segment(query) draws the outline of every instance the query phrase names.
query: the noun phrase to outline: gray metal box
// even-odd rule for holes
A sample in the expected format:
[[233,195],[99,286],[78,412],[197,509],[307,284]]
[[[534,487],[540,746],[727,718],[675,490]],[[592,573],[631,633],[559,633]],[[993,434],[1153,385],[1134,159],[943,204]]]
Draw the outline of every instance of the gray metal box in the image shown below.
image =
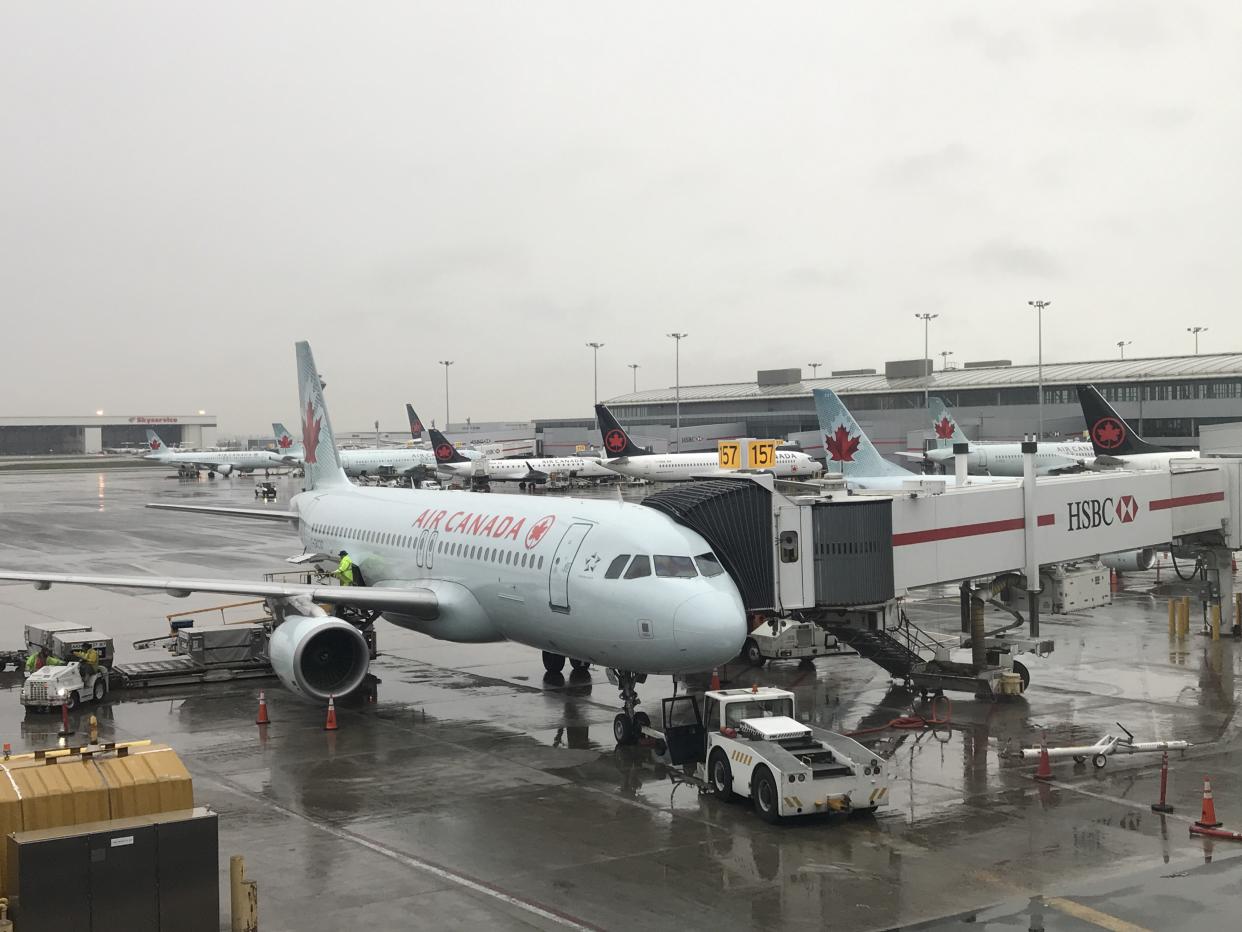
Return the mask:
[[266,628],[263,624],[234,624],[187,628],[177,631],[176,654],[187,656],[204,665],[231,664],[258,661],[265,655],[267,640]]
[[169,932],[217,932],[220,917],[219,885],[218,819],[215,813],[203,808],[159,814],[151,817],[155,824],[159,854],[158,879],[160,929]]
[[[89,932],[130,932],[137,929],[159,930],[159,903],[156,868],[157,860],[156,829],[148,816],[110,821],[107,828],[86,834],[90,872],[89,899],[91,911]],[[72,892],[66,891],[64,895],[73,896]]]
[[7,837],[7,886],[10,910],[9,916],[18,928],[32,932],[59,932],[90,929],[90,905],[89,898],[90,870],[89,849],[85,836],[65,833],[64,828],[11,834]]
[[51,637],[50,653],[65,660],[70,659],[74,651],[92,648],[97,651],[101,665],[111,666],[114,655],[113,640],[111,636],[100,632],[88,629],[81,629],[73,631],[54,632]]
[[25,641],[27,645],[33,648],[45,647],[52,650],[52,637],[59,633],[89,630],[89,625],[70,622],[41,622],[25,625]]
[[819,605],[841,606],[873,604],[887,601],[894,597],[891,499],[878,498],[873,501],[860,501],[814,504],[813,513],[815,602]]

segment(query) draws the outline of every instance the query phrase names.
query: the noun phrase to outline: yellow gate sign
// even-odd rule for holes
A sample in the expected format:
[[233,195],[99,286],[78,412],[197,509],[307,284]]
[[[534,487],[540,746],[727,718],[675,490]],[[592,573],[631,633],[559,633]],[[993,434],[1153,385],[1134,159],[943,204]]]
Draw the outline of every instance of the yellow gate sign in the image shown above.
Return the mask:
[[741,444],[737,441],[718,441],[718,462],[721,469],[735,470],[741,468]]
[[748,446],[748,469],[772,469],[776,464],[776,440],[752,440]]

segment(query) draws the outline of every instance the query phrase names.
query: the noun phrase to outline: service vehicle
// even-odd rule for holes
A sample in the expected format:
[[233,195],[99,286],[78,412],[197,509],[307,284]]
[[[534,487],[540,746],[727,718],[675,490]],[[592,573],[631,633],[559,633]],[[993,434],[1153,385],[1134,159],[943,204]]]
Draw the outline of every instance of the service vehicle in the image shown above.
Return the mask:
[[741,659],[752,666],[761,666],[769,660],[794,659],[809,661],[821,656],[857,655],[857,651],[843,645],[837,637],[818,625],[785,617],[772,616],[763,621],[751,630],[742,648]]
[[[45,711],[63,706],[72,709],[87,701],[100,701],[107,695],[113,655],[113,639],[109,635],[87,629],[50,632],[46,645],[50,654],[64,663],[44,666],[33,672],[24,680],[21,695],[21,703],[28,708]],[[99,663],[87,664],[76,658],[76,652],[94,650],[98,657]]]
[[833,812],[872,812],[886,803],[891,781],[886,761],[856,740],[795,719],[795,695],[787,690],[756,686],[749,689],[710,690],[704,694],[701,714],[697,697],[689,694],[663,699],[663,731],[644,723],[643,734],[656,740],[660,753],[701,787],[726,801],[735,795],[751,799],[754,810],[762,819],[774,823],[796,816]]
[[275,484],[269,481],[265,481],[256,484],[254,494],[256,499],[271,500],[276,500],[278,492]]

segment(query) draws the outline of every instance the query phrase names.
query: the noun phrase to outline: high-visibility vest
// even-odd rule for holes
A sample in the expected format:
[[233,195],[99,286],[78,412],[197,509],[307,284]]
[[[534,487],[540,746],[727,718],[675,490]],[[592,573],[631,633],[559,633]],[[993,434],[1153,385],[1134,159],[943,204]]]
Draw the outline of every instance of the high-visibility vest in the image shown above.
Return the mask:
[[353,585],[353,563],[351,557],[347,555],[341,558],[336,574],[343,585]]

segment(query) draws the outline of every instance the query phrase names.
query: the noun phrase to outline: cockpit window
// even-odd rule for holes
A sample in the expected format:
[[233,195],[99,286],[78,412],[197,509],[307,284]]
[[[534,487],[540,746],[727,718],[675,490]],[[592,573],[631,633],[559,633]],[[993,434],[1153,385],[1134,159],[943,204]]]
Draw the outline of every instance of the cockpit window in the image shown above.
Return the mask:
[[630,558],[630,554],[622,554],[613,559],[607,569],[605,575],[605,579],[615,579],[620,577],[624,569],[626,564]]
[[650,576],[651,574],[650,559],[647,555],[636,555],[625,574],[625,579],[633,579]]
[[713,577],[722,574],[724,571],[722,565],[713,553],[703,553],[694,558],[699,571],[704,577]]
[[657,577],[672,578],[693,578],[697,576],[693,560],[688,556],[654,555],[655,573]]

